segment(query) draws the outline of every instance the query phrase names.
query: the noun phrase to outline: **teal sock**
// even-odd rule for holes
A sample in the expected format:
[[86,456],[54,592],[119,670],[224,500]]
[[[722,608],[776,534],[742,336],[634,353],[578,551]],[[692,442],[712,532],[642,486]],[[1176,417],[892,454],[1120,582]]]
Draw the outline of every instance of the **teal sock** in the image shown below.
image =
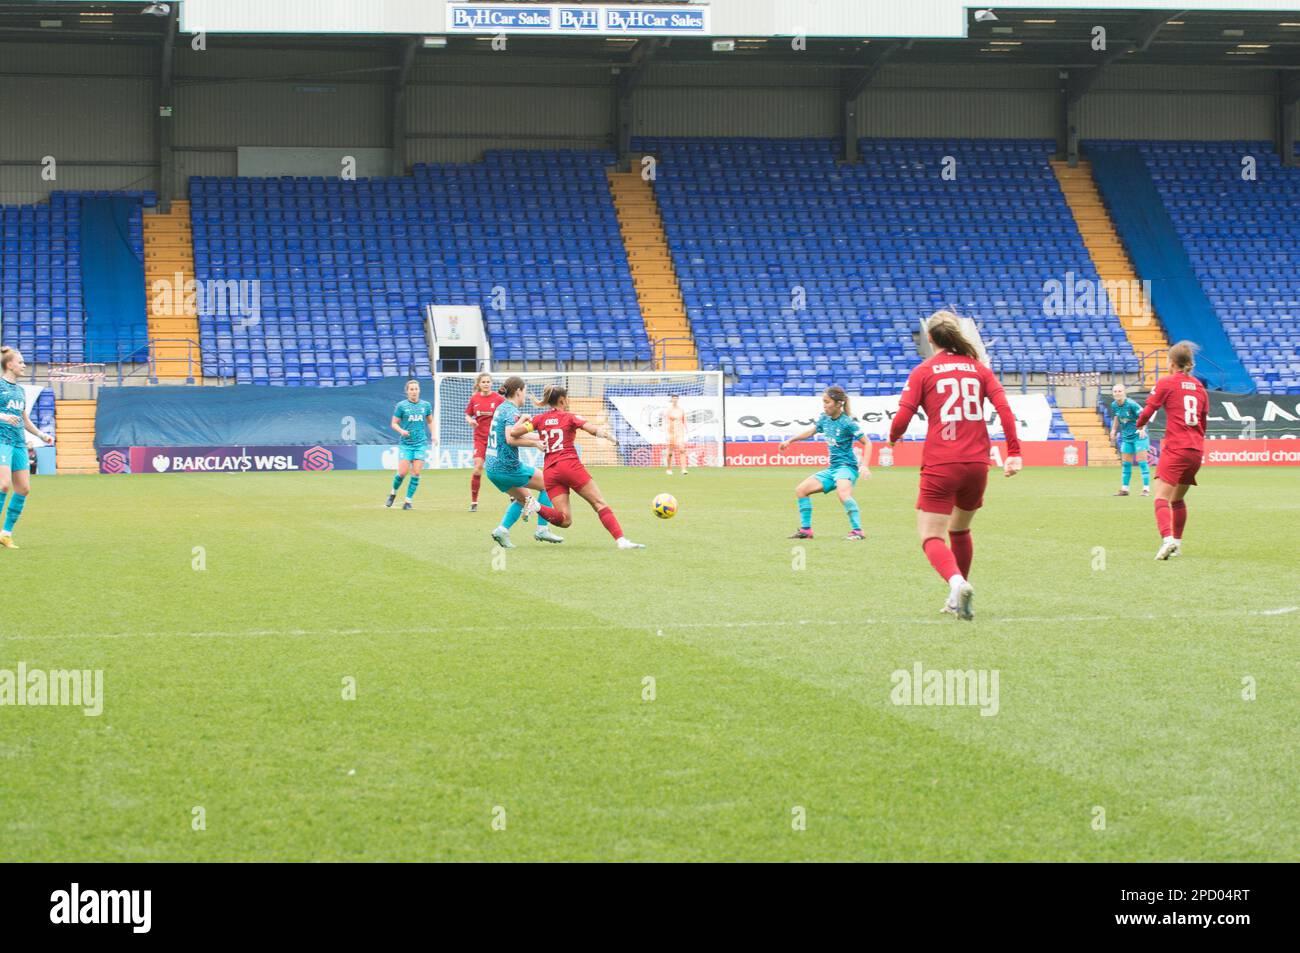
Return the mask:
[[420,477],[412,475],[410,479],[406,494],[406,498],[408,501],[412,499],[418,488],[420,481]]
[[1144,460],[1139,462],[1143,487],[1148,489],[1150,481],[1150,470],[1148,461]]
[[6,493],[0,493],[0,511],[3,511],[5,503]]
[[4,528],[4,533],[10,533],[17,522],[24,508],[27,497],[23,495],[15,494],[9,502],[8,509],[5,515]]
[[856,531],[861,529],[860,518],[860,509],[855,499],[850,498],[843,503],[849,520],[851,529]]
[[[547,507],[552,507],[552,501],[544,490],[539,497],[540,504]],[[538,513],[537,523],[539,531],[550,524]]]
[[811,525],[813,505],[811,498],[807,497],[798,498],[798,507],[800,515],[800,524],[802,529],[810,529]]
[[394,495],[400,488],[404,479],[402,475],[399,474],[394,477],[392,486]]
[[522,514],[522,506],[517,502],[512,502],[507,509],[501,523],[502,527],[508,530],[517,522]]
[[1132,470],[1132,463],[1128,461],[1124,461],[1122,464],[1122,486],[1126,488],[1129,486],[1131,480]]

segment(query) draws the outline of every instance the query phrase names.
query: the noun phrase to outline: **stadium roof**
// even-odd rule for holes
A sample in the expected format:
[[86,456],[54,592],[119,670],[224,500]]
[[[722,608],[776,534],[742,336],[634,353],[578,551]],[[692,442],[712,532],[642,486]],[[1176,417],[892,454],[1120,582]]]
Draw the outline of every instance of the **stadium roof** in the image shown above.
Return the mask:
[[[714,38],[666,38],[655,41],[654,58],[658,63],[752,63],[858,67],[870,65],[888,49],[890,64],[1087,67],[1110,63],[1300,69],[1300,12],[1126,10],[994,9],[997,20],[976,21],[974,6],[968,10],[968,37],[958,39],[862,40],[850,38],[810,38],[804,50],[792,50],[790,38],[736,38],[734,51],[714,52]],[[160,43],[170,18],[143,12],[153,4],[141,2],[0,2],[0,41]],[[652,41],[627,37],[553,37],[511,36],[508,43],[511,56],[615,66],[627,61],[635,49]],[[209,36],[209,44],[226,48],[391,48],[401,37],[366,35],[222,35]],[[445,49],[430,50],[426,55],[502,55],[491,50],[488,36],[448,35]],[[1093,49],[1095,27],[1105,28],[1105,50]]]

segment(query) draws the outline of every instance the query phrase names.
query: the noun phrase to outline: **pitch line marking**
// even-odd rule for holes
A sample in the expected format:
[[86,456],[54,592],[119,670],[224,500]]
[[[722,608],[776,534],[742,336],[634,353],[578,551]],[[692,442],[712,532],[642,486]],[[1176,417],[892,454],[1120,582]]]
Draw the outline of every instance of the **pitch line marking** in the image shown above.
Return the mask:
[[[171,638],[232,638],[394,635],[420,635],[467,632],[517,632],[528,627],[524,625],[446,625],[384,628],[314,629],[260,629],[241,631],[177,632],[86,632],[49,635],[0,635],[0,641],[51,641],[60,639]],[[652,635],[676,629],[741,629],[820,626],[923,625],[954,626],[955,619],[931,618],[861,618],[846,620],[805,619],[793,620],[747,620],[728,622],[697,622],[671,623],[653,628],[641,625],[591,624],[565,626],[569,631],[606,631],[619,628],[646,632]],[[1121,615],[1025,616],[1000,617],[990,620],[990,624],[1022,623],[1109,622],[1139,619],[1152,620],[1173,618],[1165,614],[1152,613],[1141,615],[1126,613]],[[1266,610],[1226,610],[1198,612],[1195,617],[1274,617],[1300,611],[1300,605]]]

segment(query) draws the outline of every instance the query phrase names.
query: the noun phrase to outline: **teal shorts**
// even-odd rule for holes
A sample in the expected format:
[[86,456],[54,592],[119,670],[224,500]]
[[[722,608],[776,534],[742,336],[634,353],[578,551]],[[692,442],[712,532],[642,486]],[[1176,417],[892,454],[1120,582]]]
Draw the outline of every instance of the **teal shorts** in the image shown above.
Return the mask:
[[858,468],[845,465],[840,465],[820,471],[813,476],[821,482],[824,493],[829,493],[836,490],[837,481],[843,479],[848,480],[855,485],[859,477],[859,472]]
[[1149,438],[1137,438],[1132,440],[1121,440],[1120,445],[1120,452],[1123,454],[1138,454],[1148,452],[1150,444]]
[[399,448],[399,459],[407,461],[416,461],[427,462],[428,445],[416,446],[409,446],[401,445]]
[[515,488],[527,486],[535,472],[534,468],[522,464],[517,470],[500,470],[489,467],[484,470],[491,483],[503,493]]
[[0,468],[8,468],[12,470],[28,470],[30,466],[30,458],[26,446],[0,444]]

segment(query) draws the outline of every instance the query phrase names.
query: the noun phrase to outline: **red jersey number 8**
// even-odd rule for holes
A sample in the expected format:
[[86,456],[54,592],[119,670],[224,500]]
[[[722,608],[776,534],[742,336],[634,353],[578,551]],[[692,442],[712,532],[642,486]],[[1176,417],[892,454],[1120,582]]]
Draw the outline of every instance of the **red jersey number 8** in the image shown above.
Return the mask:
[[[962,420],[983,420],[980,382],[976,377],[960,378],[947,378],[938,380],[935,385],[937,391],[942,394],[947,393],[947,397],[940,411],[940,420],[944,422],[954,422]],[[961,407],[956,406],[960,399]]]
[[543,447],[544,454],[557,453],[563,448],[564,436],[564,432],[558,428],[554,428],[549,430],[539,430],[538,435]]
[[1190,394],[1184,396],[1184,420],[1186,425],[1193,427],[1198,426],[1199,409],[1199,405],[1196,397]]

